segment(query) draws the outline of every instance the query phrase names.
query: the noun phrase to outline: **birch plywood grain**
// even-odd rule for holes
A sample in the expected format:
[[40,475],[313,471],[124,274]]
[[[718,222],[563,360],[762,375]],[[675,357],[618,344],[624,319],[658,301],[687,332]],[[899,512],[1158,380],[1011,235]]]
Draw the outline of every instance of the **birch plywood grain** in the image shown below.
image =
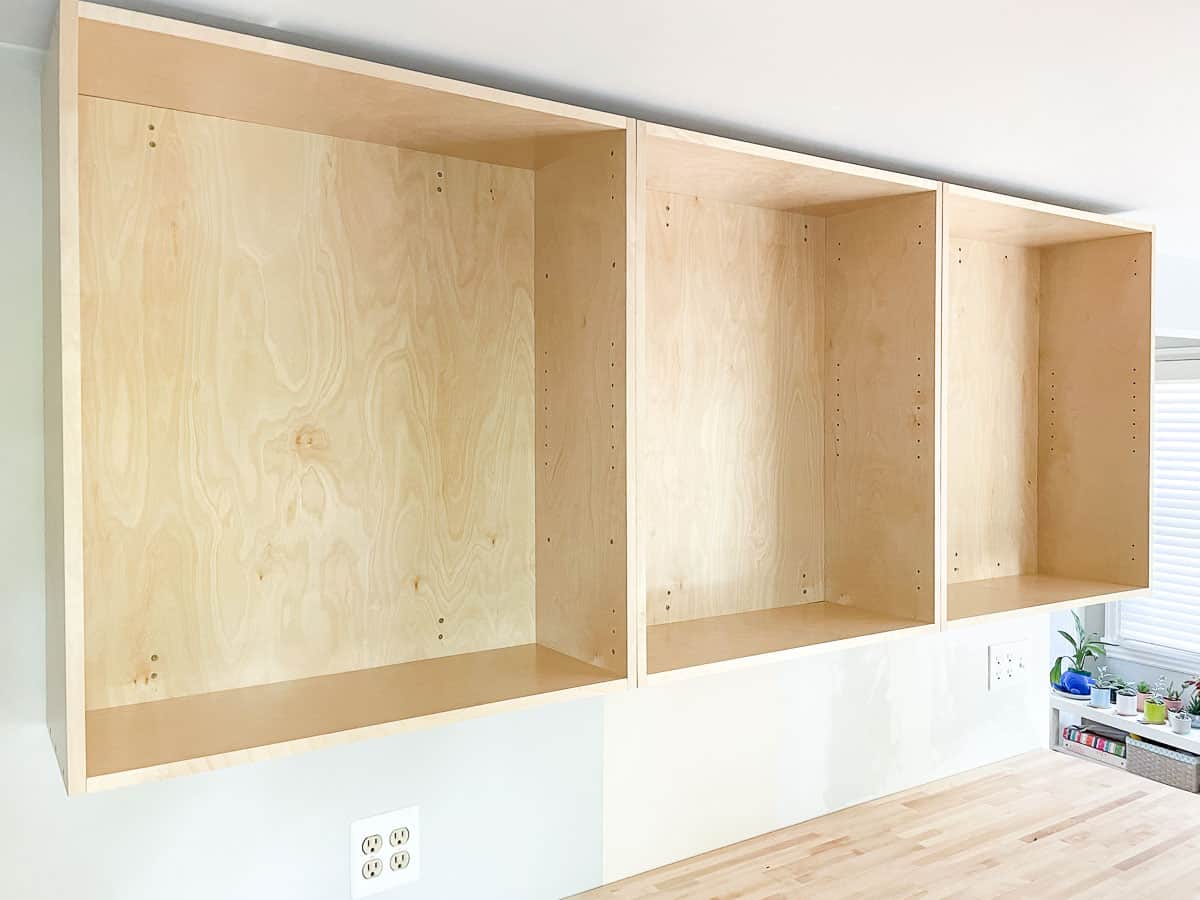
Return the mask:
[[1068,609],[1089,604],[1106,602],[1137,592],[1132,586],[1044,575],[1017,575],[952,584],[949,590],[949,607],[951,620],[965,619],[974,620],[986,616],[1001,616],[1020,613],[1032,609]]
[[1043,249],[1039,381],[1039,568],[1042,573],[1142,587],[1148,585],[1149,555],[1151,328],[1151,235],[1141,234]]
[[935,186],[928,181],[792,152],[649,123],[646,127],[645,175],[649,188],[666,193],[675,193],[764,208],[820,215],[830,215],[878,202],[880,199],[929,191]]
[[622,132],[575,139],[564,147],[563,157],[536,172],[536,302],[536,358],[537,636],[540,643],[585,661],[625,675],[629,660],[628,632],[626,464],[626,306],[628,270],[626,171],[628,163],[626,134]]
[[650,625],[821,600],[822,591],[822,422],[821,365],[824,220],[706,199],[649,191],[646,202],[646,342],[641,464],[650,475],[640,482],[639,502],[644,512],[647,565],[647,618]]
[[951,238],[947,248],[946,281],[948,316],[947,404],[951,426],[947,435],[949,564],[948,583],[1037,573],[1038,409],[1038,356],[1040,253],[1032,249]]
[[934,613],[935,367],[937,296],[937,198],[933,192],[888,201],[827,220],[825,396],[825,523],[826,599],[909,620],[932,622]]
[[944,189],[946,220],[951,224],[953,237],[1017,247],[1033,248],[1096,240],[1146,232],[1144,227],[1108,216],[1080,211],[958,186],[946,185]]
[[532,642],[533,638],[533,175],[524,171],[110,101],[83,99],[82,116],[84,513],[87,607],[87,705],[92,709]]
[[538,165],[560,137],[624,129],[624,118],[240,34],[86,2],[81,5],[80,92],[86,95],[172,109],[527,168]]
[[394,665],[88,712],[88,789],[94,790],[210,770],[240,762],[280,757],[303,750],[407,730],[423,719],[453,721],[478,713],[480,707],[520,708],[537,695],[571,690],[574,694],[606,692],[623,684],[606,671],[535,644],[531,644]]
[[919,627],[922,623],[828,602],[813,602],[784,607],[655,625],[647,632],[649,673],[655,674],[753,656],[794,650]]

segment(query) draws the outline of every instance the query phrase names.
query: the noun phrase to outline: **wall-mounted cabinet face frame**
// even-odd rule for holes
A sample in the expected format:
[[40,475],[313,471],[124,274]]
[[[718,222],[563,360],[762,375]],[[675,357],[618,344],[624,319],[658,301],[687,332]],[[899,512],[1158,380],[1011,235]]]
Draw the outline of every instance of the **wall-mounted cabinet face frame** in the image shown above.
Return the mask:
[[48,721],[71,793],[145,781],[560,697],[622,689],[636,659],[628,580],[631,540],[627,442],[633,134],[622,118],[108,7],[63,3],[46,88]]
[[639,124],[638,397],[637,497],[645,640],[640,649],[640,675],[652,681],[933,628],[938,589],[935,530],[937,465],[938,279],[938,188],[931,182],[656,125]]
[[1152,231],[1114,219],[947,185],[944,194],[945,262],[946,531],[947,621],[950,625],[1039,609],[1058,609],[1118,599],[1149,585],[1150,420],[1152,404]]

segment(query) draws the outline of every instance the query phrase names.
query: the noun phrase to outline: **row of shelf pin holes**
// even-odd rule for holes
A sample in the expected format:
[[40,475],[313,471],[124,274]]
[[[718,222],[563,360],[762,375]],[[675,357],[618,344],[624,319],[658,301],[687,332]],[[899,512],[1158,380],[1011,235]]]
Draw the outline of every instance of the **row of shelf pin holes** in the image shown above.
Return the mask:
[[[617,432],[616,425],[618,415],[616,405],[617,396],[616,350],[617,344],[614,339],[610,344],[610,405],[610,450],[614,460],[610,465],[610,471],[617,472],[616,461],[620,459],[617,443]],[[614,164],[609,173],[610,187],[610,200],[615,201],[619,198],[615,186],[616,174],[615,150],[610,150],[609,155]],[[618,607],[611,607],[610,612],[614,620],[609,631],[615,643],[618,639],[617,624],[616,620]],[[617,272],[619,262],[614,258],[611,262],[611,270]],[[610,649],[610,655],[617,656],[617,650],[615,646]],[[609,546],[615,546],[615,538],[609,537]],[[621,382],[624,387],[623,376]]]

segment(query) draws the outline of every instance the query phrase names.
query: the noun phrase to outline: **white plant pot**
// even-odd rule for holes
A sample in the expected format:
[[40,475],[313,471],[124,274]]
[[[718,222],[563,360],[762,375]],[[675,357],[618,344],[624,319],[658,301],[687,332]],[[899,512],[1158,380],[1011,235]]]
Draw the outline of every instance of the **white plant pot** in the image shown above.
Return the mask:
[[1174,733],[1182,735],[1189,733],[1192,727],[1192,721],[1191,716],[1185,713],[1171,714],[1169,718],[1171,728]]
[[1123,695],[1118,692],[1116,700],[1116,712],[1120,715],[1129,716],[1136,715],[1137,711],[1137,694]]
[[1091,691],[1089,705],[1095,708],[1107,708],[1110,706],[1111,692],[1109,687],[1092,686]]

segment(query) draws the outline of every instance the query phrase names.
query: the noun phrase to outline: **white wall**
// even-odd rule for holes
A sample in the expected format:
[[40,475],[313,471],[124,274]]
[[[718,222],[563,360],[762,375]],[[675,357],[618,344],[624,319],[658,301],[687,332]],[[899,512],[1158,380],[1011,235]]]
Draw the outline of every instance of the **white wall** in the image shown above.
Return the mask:
[[67,800],[64,794],[44,723],[41,414],[39,53],[0,45],[0,356],[0,738],[0,898],[7,900],[162,900],[331,900],[347,896],[347,826],[355,818],[411,804],[421,805],[424,861],[421,882],[398,893],[405,898],[554,898],[595,885],[601,878],[602,701],[586,700],[157,784]]
[[1200,337],[1200,258],[1167,255],[1160,253],[1156,257],[1155,282],[1155,329],[1157,335]]
[[[1046,745],[1048,725],[1045,679],[1040,662],[1048,656],[1048,616],[1041,615],[1006,624],[925,635],[686,681],[607,698],[605,710],[604,877],[609,881],[944,776]],[[1029,639],[1034,668],[1023,689],[991,693],[987,689],[988,642]]]

